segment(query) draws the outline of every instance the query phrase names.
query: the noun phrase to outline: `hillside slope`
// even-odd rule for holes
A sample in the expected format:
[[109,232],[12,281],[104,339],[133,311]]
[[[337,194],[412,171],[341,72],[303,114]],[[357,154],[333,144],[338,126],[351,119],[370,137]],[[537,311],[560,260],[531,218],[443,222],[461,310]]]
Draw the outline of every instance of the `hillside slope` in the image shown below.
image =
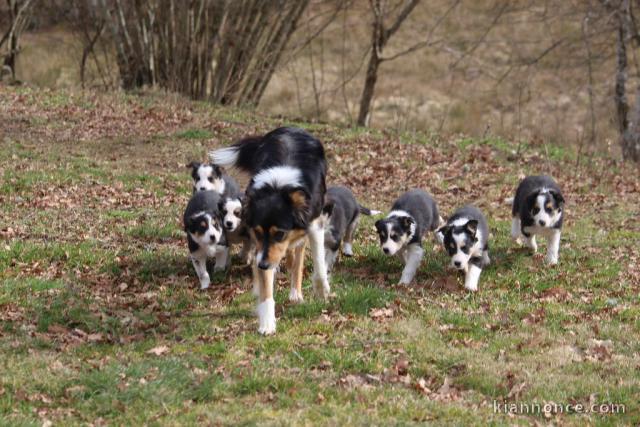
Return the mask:
[[[590,165],[553,145],[523,145],[517,157],[512,142],[393,133],[290,122],[246,112],[226,110],[158,93],[135,95],[51,91],[0,87],[0,245],[0,352],[4,356],[0,383],[0,424],[64,423],[121,424],[409,424],[429,421],[470,425],[548,422],[566,425],[640,423],[640,331],[639,286],[640,181],[636,170],[597,158]],[[445,268],[447,257],[427,238],[425,259],[412,287],[397,287],[402,264],[379,251],[371,217],[362,220],[352,258],[340,260],[332,277],[334,296],[326,305],[312,298],[308,279],[303,283],[308,302],[296,306],[286,302],[286,279],[280,275],[277,297],[278,334],[267,338],[257,336],[247,269],[235,264],[228,274],[214,276],[212,289],[201,292],[188,258],[179,218],[190,194],[190,179],[184,164],[247,134],[263,132],[282,124],[302,125],[324,142],[328,156],[330,184],[348,184],[363,204],[384,211],[403,190],[418,186],[432,192],[445,216],[463,203],[474,203],[486,212],[492,233],[491,265],[482,275],[477,295],[463,291],[460,278]],[[512,194],[521,175],[542,172],[556,176],[568,200],[559,266],[551,268],[509,240],[510,208],[502,201]],[[624,414],[539,413],[509,416],[499,412],[503,403],[624,404]]]

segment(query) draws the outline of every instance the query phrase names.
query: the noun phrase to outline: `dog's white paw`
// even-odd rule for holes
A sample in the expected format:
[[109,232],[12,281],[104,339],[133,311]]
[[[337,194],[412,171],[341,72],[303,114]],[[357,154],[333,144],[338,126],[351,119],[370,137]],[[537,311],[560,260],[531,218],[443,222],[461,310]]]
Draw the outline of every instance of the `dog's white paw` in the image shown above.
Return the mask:
[[473,284],[465,283],[464,287],[469,291],[476,292],[478,289],[477,283]]
[[353,252],[352,245],[349,243],[344,243],[342,250],[342,251],[344,255],[349,257],[353,256]]
[[259,322],[258,332],[263,335],[270,335],[275,333],[276,331],[275,303],[273,299],[270,298],[258,304],[257,309],[258,318]]
[[330,286],[327,277],[313,276],[313,285],[316,296],[323,299],[328,299],[330,292]]
[[201,290],[204,290],[209,288],[210,284],[210,277],[207,275],[203,277],[200,282],[200,286]]
[[300,294],[297,289],[293,288],[291,289],[290,290],[289,297],[289,301],[293,302],[294,303],[300,303],[304,302],[304,299],[301,291]]
[[218,266],[217,263],[214,267],[214,272],[218,272],[225,271],[227,266],[223,265]]
[[546,263],[550,265],[557,265],[558,263],[558,256],[556,255],[547,255],[545,259]]

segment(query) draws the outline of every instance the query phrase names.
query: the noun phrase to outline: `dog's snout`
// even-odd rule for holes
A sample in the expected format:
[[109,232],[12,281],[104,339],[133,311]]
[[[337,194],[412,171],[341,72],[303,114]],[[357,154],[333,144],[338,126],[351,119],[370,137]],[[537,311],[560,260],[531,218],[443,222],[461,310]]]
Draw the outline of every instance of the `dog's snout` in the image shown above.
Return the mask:
[[454,265],[456,268],[460,268],[461,266],[461,262],[459,261],[454,261]]
[[269,262],[263,259],[259,262],[258,267],[263,270],[265,270],[269,269],[270,265]]
[[538,222],[540,226],[545,226],[546,224],[547,223],[543,220],[539,220]]
[[198,189],[201,191],[205,191],[207,189],[203,186],[202,186]]
[[383,252],[386,254],[390,254],[388,253],[390,252],[388,248],[383,248]]
[[233,227],[233,223],[230,221],[226,221],[225,224],[226,228],[231,229]]
[[210,239],[212,243],[216,243],[216,239],[217,240],[215,235],[211,235],[210,238]]

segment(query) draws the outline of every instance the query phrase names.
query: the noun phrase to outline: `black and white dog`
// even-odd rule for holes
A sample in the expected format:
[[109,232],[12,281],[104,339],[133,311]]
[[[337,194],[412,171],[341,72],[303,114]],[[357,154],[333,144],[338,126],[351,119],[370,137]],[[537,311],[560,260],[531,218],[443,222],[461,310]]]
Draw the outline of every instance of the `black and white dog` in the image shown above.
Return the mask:
[[551,177],[544,175],[540,176],[528,176],[521,181],[516,191],[512,207],[513,216],[511,234],[515,241],[522,235],[528,247],[532,249],[534,253],[537,251],[536,236],[538,234],[545,236],[547,240],[547,248],[546,263],[553,265],[558,263],[561,230],[563,223],[563,209],[565,201],[559,186]]
[[246,264],[250,263],[251,259],[250,249],[251,243],[247,228],[242,221],[242,215],[244,195],[240,194],[222,197],[219,204],[219,211],[229,247],[238,244],[242,245],[240,256],[241,260]]
[[351,190],[343,186],[336,186],[327,188],[325,205],[323,209],[323,215],[325,218],[325,244],[326,260],[327,270],[331,270],[336,259],[340,248],[342,245],[342,253],[349,257],[353,256],[353,250],[352,245],[355,231],[359,222],[360,214],[369,215],[378,215],[380,211],[371,210],[360,205],[356,200]]
[[403,258],[405,265],[400,279],[399,284],[408,284],[412,281],[421,262],[424,252],[421,245],[424,235],[429,231],[434,231],[440,224],[441,220],[435,200],[425,191],[418,189],[413,189],[400,196],[393,205],[391,211],[385,219],[378,220],[375,225],[380,238],[380,243],[384,253],[388,255],[398,254]]
[[221,195],[228,196],[233,196],[240,193],[240,189],[237,183],[231,176],[224,174],[222,170],[218,165],[192,161],[186,166],[192,169],[191,174],[193,181],[193,192],[202,191],[214,191]]
[[317,139],[302,129],[283,127],[261,136],[246,138],[227,147],[209,153],[212,163],[226,167],[236,167],[252,176],[247,190],[243,218],[255,249],[255,258],[252,264],[254,281],[258,289],[258,302],[259,334],[273,334],[276,330],[275,305],[273,297],[274,273],[280,262],[286,255],[291,279],[290,301],[302,302],[302,276],[304,269],[304,253],[307,237],[310,243],[314,267],[312,283],[317,294],[322,297],[328,297],[330,289],[325,261],[324,228],[321,216],[325,195],[326,160],[323,146]]
[[214,271],[224,270],[227,266],[228,256],[228,249],[224,232],[220,220],[218,208],[221,196],[215,191],[198,191],[192,197],[188,203],[183,217],[184,229],[186,231],[190,257],[200,281],[201,289],[207,289],[210,284],[210,278],[206,264],[208,257],[215,257],[215,264]]
[[488,253],[489,228],[486,219],[480,210],[474,206],[468,205],[455,211],[445,224],[436,231],[437,235],[451,258],[451,266],[465,273],[465,289],[472,291],[477,291],[479,277],[483,268],[491,263]]

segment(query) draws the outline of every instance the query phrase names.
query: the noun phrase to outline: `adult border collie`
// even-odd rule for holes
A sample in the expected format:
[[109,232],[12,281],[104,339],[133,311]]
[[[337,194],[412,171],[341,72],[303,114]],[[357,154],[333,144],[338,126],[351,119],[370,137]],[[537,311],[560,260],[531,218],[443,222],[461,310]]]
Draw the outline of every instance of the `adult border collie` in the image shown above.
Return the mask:
[[254,283],[258,289],[257,313],[259,318],[259,332],[263,334],[274,334],[276,329],[275,306],[273,295],[274,273],[281,260],[287,255],[288,269],[291,274],[291,287],[289,300],[300,303],[303,299],[301,284],[304,264],[304,254],[307,237],[310,243],[314,266],[313,285],[317,294],[324,298],[328,297],[330,290],[325,260],[324,235],[324,226],[321,216],[326,190],[325,178],[327,169],[324,148],[318,140],[304,130],[290,127],[282,127],[274,130],[262,136],[245,138],[228,147],[210,152],[211,163],[225,167],[235,167],[249,174],[251,179],[246,191],[245,207],[243,217],[255,248],[253,267]]

